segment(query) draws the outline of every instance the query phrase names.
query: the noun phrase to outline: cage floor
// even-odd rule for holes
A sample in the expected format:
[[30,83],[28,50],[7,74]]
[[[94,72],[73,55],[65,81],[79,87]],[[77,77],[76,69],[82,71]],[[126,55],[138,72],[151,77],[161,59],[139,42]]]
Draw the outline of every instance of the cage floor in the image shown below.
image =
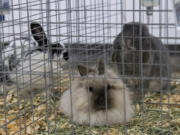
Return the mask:
[[[53,135],[70,135],[73,133],[79,135],[87,135],[91,133],[93,135],[122,135],[126,131],[128,135],[140,135],[143,133],[146,135],[180,135],[180,105],[176,105],[180,103],[180,93],[177,91],[180,90],[180,84],[172,83],[172,90],[171,94],[162,94],[164,95],[156,94],[148,95],[144,100],[144,114],[138,105],[136,107],[136,115],[133,120],[129,123],[120,125],[112,126],[94,127],[72,124],[69,118],[62,114],[58,107],[58,99],[59,95],[57,94],[57,98],[52,98],[47,96],[43,93],[36,93],[30,96],[34,98],[25,98],[17,95],[17,93],[12,91],[9,92],[6,98],[6,103],[4,102],[4,98],[0,97],[0,108],[4,108],[0,110],[0,134],[0,135],[4,135],[8,133],[10,135],[16,134],[27,135],[31,135],[35,134],[40,135],[44,135],[48,134]],[[63,90],[67,89],[68,80],[64,82],[63,88],[56,88],[56,93]],[[159,104],[160,102],[165,104],[169,103],[172,105],[165,105]],[[1,128],[3,126],[8,128]],[[155,104],[150,104],[150,102],[153,103]]]

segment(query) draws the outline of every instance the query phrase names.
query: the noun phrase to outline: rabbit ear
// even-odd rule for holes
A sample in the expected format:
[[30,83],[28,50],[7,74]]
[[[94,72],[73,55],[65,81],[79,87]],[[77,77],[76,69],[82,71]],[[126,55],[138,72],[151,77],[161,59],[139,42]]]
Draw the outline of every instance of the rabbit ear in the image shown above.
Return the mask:
[[31,25],[30,24],[32,34],[35,40],[38,42],[39,46],[44,46],[45,45],[46,47],[48,40],[44,31],[42,27],[39,23],[35,22],[32,22]]
[[78,64],[78,69],[81,76],[84,76],[88,74],[89,73],[96,73],[96,71],[94,69],[90,68],[88,68],[84,65],[80,64],[79,66]]
[[81,76],[83,76],[87,75],[87,69],[85,65],[78,65],[78,69]]
[[105,71],[104,62],[102,58],[98,60],[98,71],[99,75],[105,74],[104,73]]
[[112,57],[112,62],[116,62],[117,60],[117,52],[115,51],[114,50],[112,55],[111,59]]

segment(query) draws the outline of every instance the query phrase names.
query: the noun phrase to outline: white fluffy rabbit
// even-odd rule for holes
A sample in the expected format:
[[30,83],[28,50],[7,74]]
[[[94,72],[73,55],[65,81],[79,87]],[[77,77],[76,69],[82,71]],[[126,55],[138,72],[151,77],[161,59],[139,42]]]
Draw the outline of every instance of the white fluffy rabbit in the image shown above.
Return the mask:
[[83,65],[78,65],[78,69],[81,76],[72,80],[71,88],[63,93],[60,102],[60,110],[66,115],[70,117],[72,113],[72,119],[75,123],[82,124],[86,124],[97,125],[97,126],[109,124],[109,125],[114,124],[119,124],[124,122],[124,121],[128,122],[132,119],[134,112],[134,108],[132,104],[132,99],[131,94],[128,88],[124,85],[122,80],[118,78],[117,74],[108,67],[105,71],[104,63],[101,58],[98,63],[97,69],[92,68],[88,68]]

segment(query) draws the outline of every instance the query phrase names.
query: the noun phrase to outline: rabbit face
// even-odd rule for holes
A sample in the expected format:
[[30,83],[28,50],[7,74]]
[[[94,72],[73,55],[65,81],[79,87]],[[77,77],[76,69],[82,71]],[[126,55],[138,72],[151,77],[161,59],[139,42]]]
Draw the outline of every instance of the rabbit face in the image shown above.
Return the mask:
[[85,79],[77,80],[82,82],[79,82],[79,85],[75,85],[77,86],[76,89],[78,89],[78,87],[84,89],[84,92],[87,92],[90,99],[90,103],[89,104],[91,108],[91,110],[96,111],[105,111],[107,107],[107,109],[111,109],[113,106],[113,99],[111,94],[113,90],[116,90],[116,86],[112,84],[113,80],[112,78],[112,81],[108,80],[108,81],[103,77],[98,77],[98,79],[93,77],[93,78]]
[[[91,95],[90,99],[92,107],[93,109],[94,107],[94,110],[98,111],[100,110],[104,110],[105,112],[106,108],[109,109],[113,107],[112,102],[113,102],[110,94],[111,92],[109,91],[113,90],[113,86],[112,85],[112,89],[109,82],[108,81],[107,86],[105,86],[106,82],[104,79],[100,79],[98,80],[94,80],[89,82],[89,88],[86,89],[89,90],[89,91]],[[98,87],[95,83],[99,84]],[[107,102],[107,107],[106,104],[106,100]],[[107,92],[107,96],[106,94]]]
[[[106,123],[111,124],[117,124],[122,123],[126,118],[126,121],[130,121],[133,115],[133,108],[130,93],[128,88],[123,84],[122,80],[118,78],[117,74],[112,70],[108,68],[105,70],[104,65],[102,61],[99,61],[99,63],[97,69],[91,68],[86,68],[86,66],[82,65],[78,65],[78,69],[81,76],[80,78],[74,78],[71,85],[71,89],[64,92],[61,98],[60,105],[60,110],[64,113],[70,117],[73,112],[73,121],[80,124],[89,124],[101,126],[99,125],[105,125]],[[123,94],[123,91],[125,91],[125,94]],[[126,108],[125,110],[124,106],[125,104]],[[89,120],[89,116],[90,114],[90,118]],[[107,115],[107,120],[106,118]]]
[[[98,64],[99,64],[97,69],[90,68],[88,69],[83,65],[78,65],[78,69],[80,73],[83,78],[87,76],[85,75],[88,75],[88,79],[81,79],[80,84],[78,87],[80,87],[87,91],[89,93],[90,101],[90,105],[92,110],[97,111],[104,111],[107,109],[111,109],[113,106],[113,98],[111,94],[114,91],[118,90],[119,86],[118,82],[119,84],[120,82],[122,86],[123,84],[116,78],[118,78],[111,70],[107,70],[106,73],[106,75],[110,78],[105,77],[104,75],[105,71],[104,64],[102,60],[100,60]],[[114,77],[117,79],[112,79]]]
[[147,27],[145,26],[147,25],[136,23],[128,23],[123,26],[123,30],[122,33],[124,37],[124,41],[127,47],[134,50],[134,49],[138,50],[140,49],[139,44],[140,44],[139,40],[140,42],[140,37],[142,37],[142,39],[146,39],[147,41],[149,34],[149,32]]
[[[107,106],[105,101],[109,102],[108,103],[108,109],[111,105],[111,103],[109,91],[111,90],[110,87],[110,82],[105,80],[107,79],[104,76],[104,66],[102,65],[103,63],[101,60],[99,63],[98,70],[91,68],[86,68],[86,66],[82,65],[78,65],[78,69],[80,73],[81,76],[84,77],[87,75],[88,75],[88,79],[83,79],[80,84],[79,86],[88,92],[89,92],[90,98],[90,103],[91,109],[95,110],[93,111],[105,110]],[[106,83],[107,85],[107,86],[105,85]]]

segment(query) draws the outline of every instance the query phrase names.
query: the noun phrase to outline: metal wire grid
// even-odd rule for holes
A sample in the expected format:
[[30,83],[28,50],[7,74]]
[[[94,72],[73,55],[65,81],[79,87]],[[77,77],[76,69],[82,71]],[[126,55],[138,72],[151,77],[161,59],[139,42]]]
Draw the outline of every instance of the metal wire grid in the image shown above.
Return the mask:
[[[28,46],[33,41],[29,26],[32,21],[35,21],[40,23],[46,31],[47,35],[51,42],[61,42],[66,43],[68,50],[72,50],[71,44],[76,43],[82,43],[86,46],[76,49],[77,54],[82,55],[87,58],[82,63],[88,64],[93,54],[89,56],[84,55],[84,50],[88,50],[86,44],[91,44],[93,43],[98,44],[93,49],[94,51],[101,50],[98,45],[106,44],[111,44],[118,33],[121,31],[122,25],[129,21],[134,21],[145,22],[149,27],[150,32],[156,35],[168,45],[169,44],[179,43],[178,33],[175,27],[175,23],[171,22],[169,24],[169,17],[172,13],[171,7],[168,7],[168,0],[160,0],[161,5],[153,10],[153,16],[148,18],[146,15],[146,9],[140,6],[142,1],[137,0],[133,0],[132,3],[122,0],[115,0],[111,1],[107,0],[92,0],[88,1],[82,0],[70,0],[64,1],[52,0],[40,1],[26,0],[27,1],[20,0],[15,1],[11,1],[11,13],[7,16],[7,20],[1,23],[0,28],[1,32],[0,37],[0,41],[5,42],[15,42],[15,48],[13,49],[22,48],[16,42],[16,38],[26,37],[30,38],[25,44]],[[37,120],[43,117],[45,118],[48,126],[47,134],[51,133],[53,128],[48,120],[50,115],[51,103],[50,104],[51,98],[48,93],[51,93],[54,85],[61,87],[61,83],[56,84],[53,78],[54,74],[58,76],[57,80],[59,83],[63,74],[59,69],[62,66],[60,57],[52,60],[48,55],[40,59],[35,59],[35,56],[28,57],[29,66],[21,64],[20,73],[16,70],[14,74],[16,79],[21,78],[22,80],[22,85],[17,84],[7,88],[3,83],[1,97],[4,101],[4,107],[2,110],[3,114],[2,114],[5,119],[4,124],[0,126],[4,130],[6,134],[9,134],[8,125],[14,121],[19,120],[19,130],[12,134],[27,134],[27,127],[33,125],[34,134],[37,134],[35,128]],[[44,91],[46,93],[42,96],[44,100],[36,106],[33,102],[33,98],[37,96],[35,92],[30,90],[30,98],[27,98],[27,94],[23,94],[23,99],[20,94],[24,88],[28,87],[31,89],[35,82],[39,80],[39,78],[43,78]],[[30,102],[30,108],[25,107],[23,113],[19,108],[16,115],[12,120],[8,120],[8,113],[14,105],[20,108],[21,101],[25,104],[28,99]],[[19,98],[15,104],[9,104],[7,101],[6,89],[15,89],[16,92]],[[36,109],[43,104],[47,105],[45,113],[37,119],[34,116]],[[28,111],[32,111],[32,123],[26,125],[26,120],[22,121],[18,118],[25,116]],[[71,78],[77,77],[77,75],[72,74],[70,67],[67,72],[70,78],[70,89],[71,87]],[[178,55],[179,51],[176,46],[170,51],[174,56]],[[179,81],[179,76],[176,74],[172,76],[171,80],[177,82]],[[144,119],[146,112],[142,109],[140,120],[147,121]],[[54,122],[55,129],[54,134],[58,134],[57,125],[57,121],[55,118]],[[1,60],[4,59],[7,52],[1,51]],[[127,134],[127,129],[126,122],[124,122],[124,134]],[[42,66],[46,68],[41,72],[35,70]],[[54,114],[56,114],[56,99],[52,102],[54,103],[53,108],[55,109]],[[75,126],[72,126],[72,134],[76,134]],[[171,106],[170,101],[168,101],[168,112],[170,112]],[[29,80],[26,82],[23,81],[28,73]],[[52,82],[48,83],[47,75],[51,77]],[[52,61],[59,65],[56,67],[52,67]],[[88,133],[93,135],[90,124],[90,128]],[[13,74],[4,70],[1,72],[3,73]],[[163,124],[163,117],[161,116],[161,122],[161,128]],[[142,135],[145,128],[142,123]],[[176,70],[180,66],[178,62],[176,65]],[[160,92],[160,97],[161,99],[164,93]],[[174,31],[171,37],[169,31]],[[32,74],[37,76],[35,78],[31,78]],[[17,52],[20,57],[22,52]],[[102,55],[106,59],[106,53]],[[155,104],[164,105],[160,102]],[[145,78],[142,74],[140,78]],[[3,49],[4,44],[0,45]],[[23,61],[25,59],[22,58],[19,60]],[[24,122],[24,126],[20,125]],[[33,60],[34,65],[31,64]],[[69,62],[68,65],[73,64]],[[167,17],[164,17],[165,13]],[[47,64],[47,67],[43,66]],[[143,94],[143,88],[142,90],[142,96]],[[161,115],[162,113],[162,107],[161,109]],[[144,104],[142,104],[143,109]],[[127,5],[131,4],[131,6]]]
[[[48,96],[48,91],[52,88],[53,82],[47,84],[47,76],[53,76],[52,71],[47,69],[50,67],[49,56],[45,56],[37,59],[36,55],[39,54],[33,54],[29,57],[23,58],[22,53],[27,50],[22,49],[23,45],[31,47],[30,45],[32,40],[30,32],[29,25],[32,20],[37,22],[38,18],[42,23],[47,22],[46,11],[47,2],[39,1],[23,1],[19,0],[17,1],[11,1],[11,13],[6,17],[8,17],[7,21],[1,23],[1,42],[7,41],[11,44],[12,43],[16,45],[10,51],[17,50],[16,55],[19,58],[21,66],[16,70],[12,73],[5,70],[0,72],[11,74],[15,74],[14,77],[17,78],[12,80],[19,80],[18,84],[9,87],[5,87],[5,81],[2,86],[2,93],[1,97],[4,101],[4,108],[1,108],[2,115],[5,119],[1,127],[6,134],[27,134],[27,128],[32,125],[35,134],[35,124],[38,120],[43,118],[47,120],[48,116],[49,108],[49,102],[50,100]],[[35,105],[33,98],[37,97],[32,90],[29,94],[27,93],[19,94],[25,89],[32,89],[37,81],[42,81],[42,84],[40,83],[44,88],[43,90],[45,94],[43,95],[38,95],[43,97],[42,101]],[[15,92],[18,98],[17,102],[12,103],[8,103],[6,91],[15,89]],[[42,105],[42,104],[46,104],[46,109],[44,113],[37,118],[34,114],[36,109]],[[8,129],[8,125],[18,120],[18,130],[13,131],[13,132]],[[1,53],[1,61],[5,60],[5,56],[8,52],[3,50]],[[32,116],[32,121],[28,122],[26,118],[25,118],[29,111]],[[17,107],[18,111],[13,115],[9,112],[13,107]],[[16,40],[17,38],[21,38],[26,37],[30,39],[24,41],[23,39]],[[56,70],[60,68],[57,66],[54,69],[59,76],[60,72]],[[59,66],[59,61],[57,58],[56,62]],[[21,111],[22,106],[27,106]],[[54,12],[53,16],[58,17]],[[31,12],[34,7],[34,13]],[[26,62],[27,65],[24,65],[23,62]],[[35,10],[38,6],[38,11]],[[11,119],[8,118],[12,115]],[[58,30],[56,27],[56,33]],[[38,69],[41,69],[40,73]],[[55,0],[52,4],[56,2]],[[33,74],[35,76],[32,78]],[[26,80],[27,82],[23,81]],[[30,105],[25,105],[28,104]]]

